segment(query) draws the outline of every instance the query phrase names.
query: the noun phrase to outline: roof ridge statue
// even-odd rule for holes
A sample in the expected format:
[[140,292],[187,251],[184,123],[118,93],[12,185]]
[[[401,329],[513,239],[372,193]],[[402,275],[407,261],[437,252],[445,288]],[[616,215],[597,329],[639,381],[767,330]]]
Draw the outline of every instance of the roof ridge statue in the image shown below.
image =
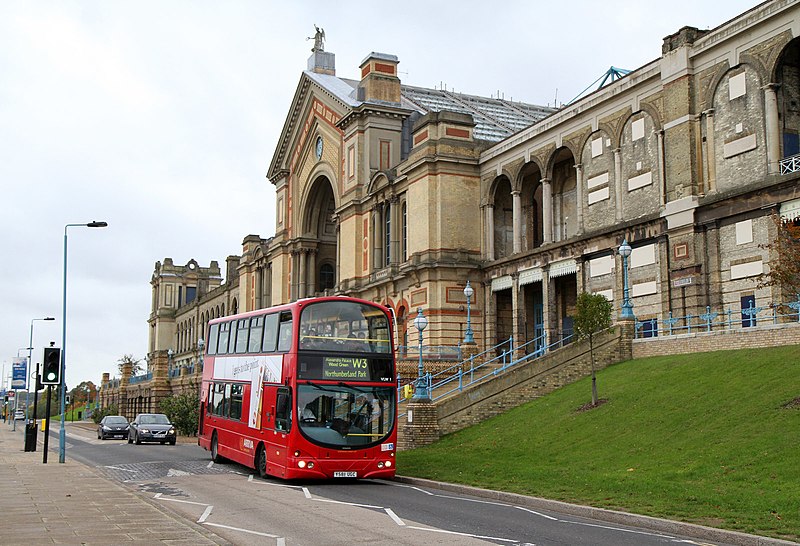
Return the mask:
[[324,47],[325,33],[323,29],[314,24],[315,30],[315,36],[306,38],[306,40],[314,40],[314,46],[311,51],[314,52],[324,52]]

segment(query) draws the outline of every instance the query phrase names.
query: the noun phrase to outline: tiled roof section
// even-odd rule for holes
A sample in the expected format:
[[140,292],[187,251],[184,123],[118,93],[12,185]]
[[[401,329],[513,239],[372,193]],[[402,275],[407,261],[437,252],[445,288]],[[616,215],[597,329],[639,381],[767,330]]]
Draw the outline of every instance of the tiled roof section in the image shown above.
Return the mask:
[[402,85],[402,95],[423,114],[432,111],[448,110],[472,115],[476,123],[474,134],[477,139],[492,141],[499,141],[531,125],[553,113],[555,109],[529,104],[475,96],[441,90],[429,89]]
[[[535,123],[557,110],[552,108],[517,102],[511,102],[499,99],[488,98],[440,90],[401,85],[402,106],[424,113],[446,110],[472,115],[476,123],[474,134],[476,139],[497,142]],[[346,105],[354,108],[361,105],[362,101],[357,100],[357,91],[358,81],[305,71],[307,76],[331,93]]]

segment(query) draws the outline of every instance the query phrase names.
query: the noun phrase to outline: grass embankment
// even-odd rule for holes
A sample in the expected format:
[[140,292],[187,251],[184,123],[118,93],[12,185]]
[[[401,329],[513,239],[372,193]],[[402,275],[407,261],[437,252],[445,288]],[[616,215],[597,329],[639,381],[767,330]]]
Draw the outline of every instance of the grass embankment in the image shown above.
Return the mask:
[[483,423],[447,436],[432,446],[398,454],[398,473],[637,513],[792,540],[800,540],[800,405],[784,406],[800,396],[800,346],[769,349],[731,351],[642,359],[614,365],[598,373],[599,396],[607,402],[585,412],[577,409],[591,401],[590,379],[582,380]]

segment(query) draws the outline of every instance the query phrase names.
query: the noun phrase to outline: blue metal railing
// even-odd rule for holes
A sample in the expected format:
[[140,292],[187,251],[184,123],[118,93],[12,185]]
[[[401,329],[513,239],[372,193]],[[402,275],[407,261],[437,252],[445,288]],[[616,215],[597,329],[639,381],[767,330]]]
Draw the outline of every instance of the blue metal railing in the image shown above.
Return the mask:
[[[422,346],[422,355],[424,360],[461,360],[461,345],[455,346]],[[405,346],[401,345],[396,347],[396,357],[402,359],[417,359],[419,356],[419,345],[409,345]]]
[[738,328],[752,328],[769,324],[778,324],[782,322],[800,322],[800,293],[796,300],[783,303],[769,303],[757,307],[752,299],[749,306],[735,310],[730,308],[714,311],[708,305],[705,312],[696,315],[690,314],[684,316],[676,317],[670,311],[665,319],[652,319],[636,322],[636,339],[651,338],[689,333],[720,331]]
[[[548,352],[573,342],[573,335],[563,336],[548,345],[546,333],[519,346],[514,345],[513,336],[506,340],[482,352],[465,359],[450,367],[435,374],[427,373],[424,377],[431,400],[435,401],[456,392],[506,373],[512,367],[540,358]],[[398,376],[398,417],[406,416],[406,412],[403,405],[407,400],[403,395],[404,385]],[[515,359],[515,354],[521,355]]]
[[129,384],[135,384],[151,380],[152,378],[152,372],[148,372],[148,373],[141,375],[135,376],[131,376],[129,382]]
[[179,377],[180,375],[181,368],[179,367],[174,367],[168,370],[168,377],[171,378]]

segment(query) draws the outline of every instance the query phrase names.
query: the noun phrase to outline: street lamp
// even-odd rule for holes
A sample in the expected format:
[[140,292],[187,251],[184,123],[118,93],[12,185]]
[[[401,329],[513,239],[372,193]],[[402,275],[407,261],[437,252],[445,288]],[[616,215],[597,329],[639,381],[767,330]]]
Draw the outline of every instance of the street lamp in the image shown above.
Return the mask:
[[62,335],[61,358],[61,383],[60,410],[61,414],[60,421],[59,444],[59,463],[65,463],[66,432],[65,434],[65,417],[66,377],[65,373],[66,365],[66,333],[67,285],[67,243],[68,239],[67,232],[69,227],[105,228],[108,224],[103,221],[94,221],[87,223],[66,224],[64,229],[63,252],[63,286],[62,309]]
[[474,294],[474,290],[471,286],[469,280],[467,280],[465,288],[463,292],[466,298],[467,302],[467,326],[465,331],[464,340],[464,344],[470,343],[474,343],[473,332],[471,326],[471,319],[470,310],[471,298]]
[[622,256],[623,264],[623,299],[621,309],[621,319],[628,320],[634,320],[635,318],[632,309],[633,305],[630,299],[628,281],[628,268],[627,261],[632,252],[632,248],[624,239],[618,250],[619,254]]
[[419,334],[419,353],[418,376],[417,382],[413,398],[418,401],[424,400],[428,400],[429,396],[427,387],[427,383],[424,377],[424,372],[422,351],[423,335],[423,330],[428,326],[428,320],[423,314],[421,308],[418,308],[418,313],[413,323]]
[[[31,375],[30,370],[32,363],[33,337],[34,327],[34,321],[54,321],[55,317],[46,317],[42,318],[35,318],[31,320],[30,327],[29,354],[28,363],[28,368],[26,371],[26,377],[30,378]],[[26,423],[29,419],[29,397],[30,383],[26,392]],[[34,380],[34,389],[36,385],[35,377]],[[35,414],[32,418],[36,419]]]
[[199,338],[197,342],[197,347],[199,354],[199,370],[202,375],[204,364],[203,356],[204,350],[205,342],[203,338]]

